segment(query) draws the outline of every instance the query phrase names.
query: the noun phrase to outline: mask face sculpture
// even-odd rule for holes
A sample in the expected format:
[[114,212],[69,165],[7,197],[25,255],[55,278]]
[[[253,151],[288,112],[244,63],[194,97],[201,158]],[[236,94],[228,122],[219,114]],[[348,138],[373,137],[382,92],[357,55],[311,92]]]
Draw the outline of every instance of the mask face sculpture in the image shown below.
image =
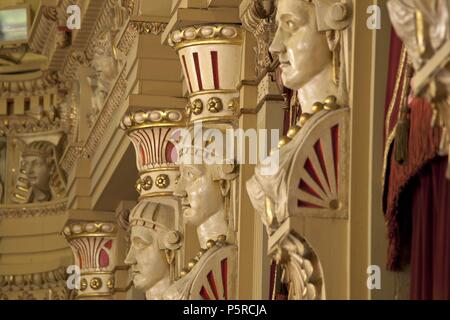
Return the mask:
[[16,190],[14,194],[14,201],[20,203],[28,203],[49,201],[61,196],[64,188],[64,182],[63,175],[59,169],[58,164],[55,146],[51,143],[46,141],[35,141],[28,145],[22,154],[19,170],[20,174],[17,179],[16,186]]
[[131,233],[130,237],[131,243],[130,249],[124,263],[131,265],[134,286],[139,290],[146,292],[147,299],[152,300],[156,300],[161,299],[163,293],[171,283],[173,270],[171,268],[174,256],[174,251],[180,247],[180,236],[176,231],[172,230],[174,224],[173,213],[170,207],[150,202],[145,201],[140,203],[134,208],[130,214],[130,221]]
[[24,171],[27,178],[30,184],[33,189],[38,189],[42,191],[49,191],[49,184],[50,174],[52,169],[51,164],[48,163],[46,158],[39,156],[30,155],[28,156],[24,156],[21,165],[22,170]]

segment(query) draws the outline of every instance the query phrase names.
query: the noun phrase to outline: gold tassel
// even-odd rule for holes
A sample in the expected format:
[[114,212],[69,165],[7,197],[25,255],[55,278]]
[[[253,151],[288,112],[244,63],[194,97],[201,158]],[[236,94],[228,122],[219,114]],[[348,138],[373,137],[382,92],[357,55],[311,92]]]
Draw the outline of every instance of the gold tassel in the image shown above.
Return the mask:
[[410,110],[408,104],[409,83],[412,76],[412,67],[408,64],[406,72],[404,78],[399,110],[399,116],[396,128],[395,135],[395,159],[398,164],[403,165],[407,163],[408,157],[409,143],[410,121]]

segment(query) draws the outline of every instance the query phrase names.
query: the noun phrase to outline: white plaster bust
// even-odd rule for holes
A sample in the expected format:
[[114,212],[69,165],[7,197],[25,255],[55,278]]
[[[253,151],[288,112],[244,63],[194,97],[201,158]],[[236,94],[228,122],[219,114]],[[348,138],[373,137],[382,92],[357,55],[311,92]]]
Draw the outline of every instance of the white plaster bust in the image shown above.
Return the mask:
[[[207,147],[207,143],[198,148],[191,144],[190,136],[182,147],[180,154],[180,174],[174,194],[180,198],[183,212],[183,223],[192,225],[196,227],[198,239],[201,248],[197,256],[190,261],[192,265],[182,271],[181,278],[174,283],[165,294],[165,299],[191,299],[196,297],[197,292],[192,292],[192,288],[196,288],[201,282],[205,280],[203,276],[206,271],[214,269],[214,264],[218,263],[226,256],[229,262],[229,274],[236,274],[235,266],[237,247],[228,243],[233,242],[233,226],[230,202],[232,185],[232,180],[237,177],[237,165],[223,161],[223,163],[207,164],[212,162],[202,163],[203,157],[213,154]],[[235,289],[231,282],[229,288],[230,293]],[[195,161],[196,156],[199,161]]]
[[[340,106],[349,106],[347,72],[349,51],[347,47],[352,13],[352,6],[345,1],[331,0],[278,0],[277,14],[276,18],[278,26],[273,42],[270,47],[271,53],[279,59],[283,84],[290,89],[297,90],[297,94],[303,113],[310,115],[321,112],[312,108],[318,103],[336,103]],[[271,155],[274,159],[279,158],[278,170],[273,175],[264,175],[260,164],[256,167],[255,174],[247,183],[247,190],[253,206],[260,215],[272,242],[271,246],[291,257],[283,262],[285,272],[282,281],[290,284],[288,299],[323,299],[325,295],[322,268],[314,250],[295,228],[282,228],[295,213],[289,212],[288,205],[292,192],[288,186],[289,179],[295,170],[301,170],[294,159],[309,138],[309,128],[300,129],[305,125],[300,123],[297,128],[299,132],[292,137],[290,142],[283,146],[279,152]],[[319,125],[323,114],[309,121]],[[281,261],[282,254],[275,254],[274,258]],[[296,265],[299,260],[308,263]]]
[[131,232],[130,238],[131,244],[125,263],[131,266],[132,277],[134,285],[137,289],[145,292],[147,300],[162,300],[163,292],[172,284],[171,265],[173,269],[174,251],[180,247],[181,236],[174,230],[174,213],[172,208],[168,206],[144,200],[137,205],[131,212],[129,217]]
[[227,214],[225,211],[225,199],[229,193],[231,185],[230,180],[223,179],[225,175],[222,177],[215,175],[212,166],[200,164],[185,164],[180,167],[181,174],[176,191],[176,195],[181,197],[184,223],[197,227],[197,233],[199,242],[201,247],[205,247],[208,240],[215,239],[221,235],[226,235],[228,231]]
[[283,84],[290,89],[298,90],[298,96],[303,112],[311,113],[312,107],[315,102],[323,102],[327,96],[337,96],[339,105],[348,105],[347,81],[345,63],[344,47],[343,43],[344,35],[342,31],[350,25],[351,7],[338,1],[318,0],[309,1],[303,0],[279,0],[276,19],[278,26],[273,42],[270,47],[271,53],[279,58]]
[[[315,103],[325,101],[328,96],[335,96],[339,105],[348,107],[348,95],[346,67],[346,55],[345,34],[351,22],[352,7],[344,2],[333,0],[278,0],[277,17],[278,27],[273,42],[270,47],[271,53],[279,58],[283,82],[285,86],[297,91],[303,112],[313,114],[312,108]],[[268,228],[269,233],[274,232],[269,228],[275,218],[278,223],[283,222],[289,215],[287,208],[288,195],[287,184],[291,163],[298,146],[305,137],[298,135],[279,151],[279,167],[276,173],[272,175],[263,175],[261,166],[256,166],[255,175],[247,182],[247,189],[253,205],[257,211],[263,214],[262,221]]]
[[[229,199],[231,187],[231,181],[237,177],[237,168],[235,164],[230,164],[224,159],[217,159],[215,163],[210,157],[209,162],[204,159],[214,152],[206,146],[198,148],[191,146],[189,140],[188,145],[184,144],[179,161],[180,165],[180,176],[174,194],[181,198],[181,202],[183,214],[183,223],[194,225],[197,229],[198,239],[201,247],[204,248],[208,240],[215,239],[219,236],[228,234],[229,208]],[[223,164],[219,164],[221,160]]]

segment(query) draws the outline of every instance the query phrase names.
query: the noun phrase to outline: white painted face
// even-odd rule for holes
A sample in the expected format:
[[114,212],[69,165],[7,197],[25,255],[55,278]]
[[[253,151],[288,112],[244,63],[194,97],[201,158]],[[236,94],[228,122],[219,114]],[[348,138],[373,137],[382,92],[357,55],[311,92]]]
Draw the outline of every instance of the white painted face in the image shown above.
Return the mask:
[[21,164],[21,168],[24,172],[31,186],[37,188],[41,190],[49,190],[50,173],[51,169],[48,164],[45,158],[37,156],[25,156],[22,160]]
[[131,230],[131,246],[125,261],[126,265],[131,265],[132,276],[135,287],[139,290],[144,291],[148,291],[166,276],[169,274],[169,266],[165,259],[164,252],[159,248],[158,241],[158,237],[161,236],[161,233],[151,229],[141,226],[133,226]]
[[223,194],[220,185],[220,181],[214,181],[212,176],[210,167],[206,165],[186,164],[182,164],[180,167],[180,177],[176,187],[175,194],[182,198],[183,217],[185,222],[193,225],[198,226],[205,222],[211,216],[220,211],[223,207]]
[[282,79],[285,86],[291,89],[296,90],[300,89],[314,78],[319,73],[332,63],[332,54],[329,48],[326,33],[318,31],[315,8],[315,4],[302,0],[278,0],[277,18],[278,28],[274,40],[270,47],[270,52],[275,55],[279,56],[282,72]]

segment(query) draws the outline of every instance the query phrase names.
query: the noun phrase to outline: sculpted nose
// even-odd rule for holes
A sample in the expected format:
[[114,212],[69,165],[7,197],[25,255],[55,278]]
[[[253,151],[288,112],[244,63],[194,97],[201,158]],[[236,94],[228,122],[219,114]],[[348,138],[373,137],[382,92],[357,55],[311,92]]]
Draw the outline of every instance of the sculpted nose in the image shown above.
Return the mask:
[[182,198],[187,197],[187,194],[184,187],[184,183],[182,179],[182,177],[180,177],[176,183],[174,190],[174,196],[176,196]]
[[284,45],[283,43],[282,34],[279,28],[278,28],[276,32],[275,36],[269,48],[270,53],[274,56],[276,56],[285,51],[286,50]]
[[135,258],[134,250],[133,246],[131,246],[129,251],[124,261],[125,264],[129,265],[133,265],[137,263],[136,259]]

